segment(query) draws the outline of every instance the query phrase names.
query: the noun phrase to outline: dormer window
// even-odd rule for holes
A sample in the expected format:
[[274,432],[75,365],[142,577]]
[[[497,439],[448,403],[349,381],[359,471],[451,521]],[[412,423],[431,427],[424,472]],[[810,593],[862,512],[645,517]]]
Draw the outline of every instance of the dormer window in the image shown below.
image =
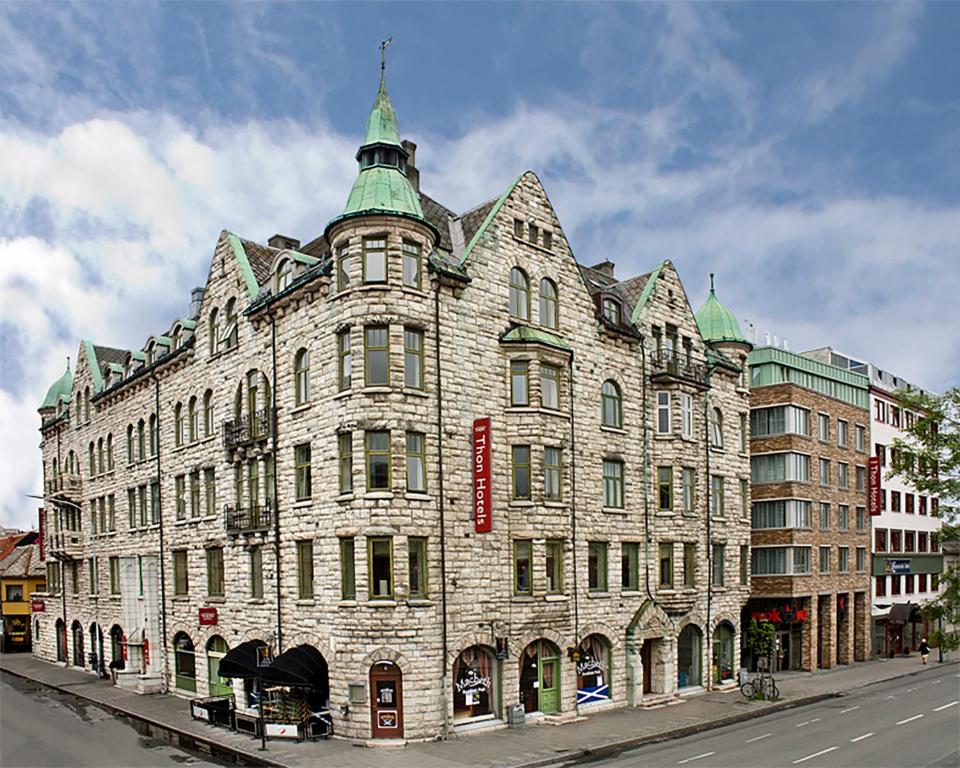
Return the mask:
[[602,313],[604,318],[610,323],[614,325],[621,325],[621,311],[619,302],[606,296],[602,301]]
[[288,287],[292,281],[293,275],[293,265],[291,260],[287,259],[283,259],[278,265],[276,279],[276,292],[278,293]]

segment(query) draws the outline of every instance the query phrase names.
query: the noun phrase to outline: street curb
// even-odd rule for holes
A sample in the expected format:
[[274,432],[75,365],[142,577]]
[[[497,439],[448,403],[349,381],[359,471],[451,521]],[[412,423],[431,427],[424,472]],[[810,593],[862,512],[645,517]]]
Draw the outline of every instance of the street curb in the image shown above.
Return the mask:
[[289,768],[287,765],[259,755],[253,754],[223,743],[151,718],[116,705],[100,701],[71,688],[39,680],[24,673],[0,665],[0,672],[31,682],[42,687],[79,698],[107,711],[167,732],[196,745],[203,745],[207,749],[198,749],[192,746],[192,750],[216,756],[216,753],[228,753],[245,764],[267,768]]

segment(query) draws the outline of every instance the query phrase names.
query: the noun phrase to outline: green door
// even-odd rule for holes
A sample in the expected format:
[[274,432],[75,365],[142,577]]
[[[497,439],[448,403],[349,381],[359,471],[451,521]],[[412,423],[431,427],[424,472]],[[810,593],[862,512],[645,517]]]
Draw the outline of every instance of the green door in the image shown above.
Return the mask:
[[558,712],[560,701],[560,681],[559,658],[541,658],[539,697],[540,710],[547,714]]

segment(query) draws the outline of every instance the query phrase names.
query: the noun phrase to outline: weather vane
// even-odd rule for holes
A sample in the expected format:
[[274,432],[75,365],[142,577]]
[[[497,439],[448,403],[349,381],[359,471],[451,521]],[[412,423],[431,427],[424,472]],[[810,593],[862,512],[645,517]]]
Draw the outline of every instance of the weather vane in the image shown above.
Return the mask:
[[393,38],[391,37],[379,43],[381,62],[381,70],[384,71],[385,69],[385,51],[387,47],[393,42]]

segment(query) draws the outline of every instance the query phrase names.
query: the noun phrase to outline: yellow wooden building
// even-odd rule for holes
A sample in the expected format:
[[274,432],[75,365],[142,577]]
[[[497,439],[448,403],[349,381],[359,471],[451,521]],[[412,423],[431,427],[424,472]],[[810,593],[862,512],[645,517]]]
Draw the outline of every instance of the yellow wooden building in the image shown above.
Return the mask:
[[40,559],[39,545],[35,544],[22,544],[13,548],[0,562],[0,618],[2,618],[2,634],[0,638],[3,652],[30,651],[33,635],[31,617],[31,593],[45,591],[46,575],[44,566]]

